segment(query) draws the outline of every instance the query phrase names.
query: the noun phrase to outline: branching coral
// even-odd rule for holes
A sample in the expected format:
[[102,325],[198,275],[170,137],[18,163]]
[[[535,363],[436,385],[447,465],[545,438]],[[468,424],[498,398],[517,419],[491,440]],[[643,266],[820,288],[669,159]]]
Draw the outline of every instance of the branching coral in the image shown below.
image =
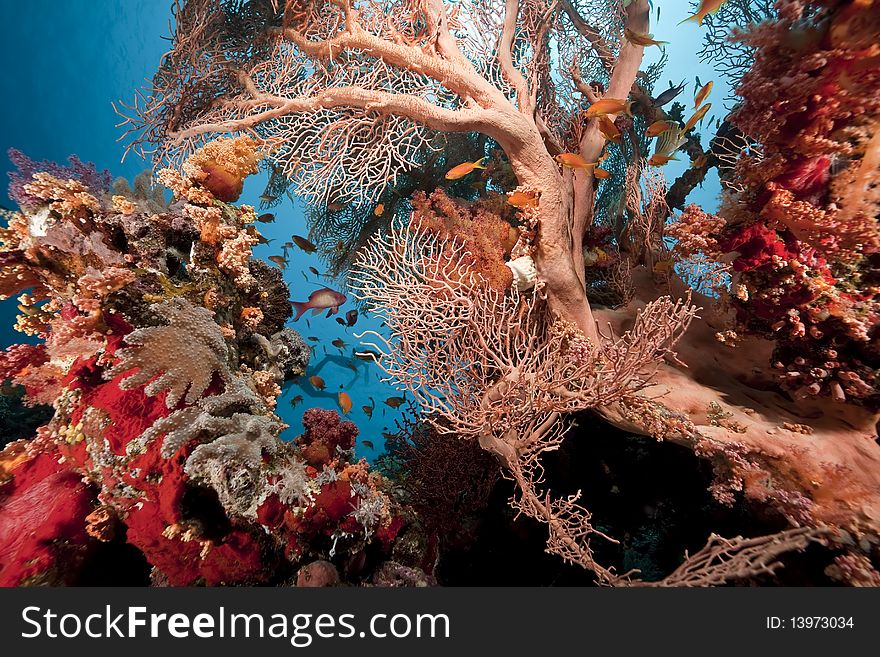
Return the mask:
[[478,442],[483,449],[496,455],[521,491],[514,503],[518,510],[547,524],[549,530],[548,549],[567,559],[594,570],[601,581],[612,582],[616,576],[595,562],[590,545],[591,537],[605,537],[590,524],[590,513],[576,502],[578,495],[553,501],[540,490],[542,481],[541,454],[558,446],[566,432],[562,414],[624,400],[649,383],[651,364],[673,355],[671,349],[696,312],[691,304],[662,299],[645,309],[629,332],[601,347],[592,343],[575,326],[558,321],[546,325],[541,319],[539,295],[523,296],[514,289],[503,293],[481,288],[482,273],[471,264],[466,247],[453,239],[440,238],[418,224],[375,239],[355,268],[353,288],[384,319],[392,337],[381,345],[369,345],[380,350],[379,364],[396,383],[412,392],[436,430]]

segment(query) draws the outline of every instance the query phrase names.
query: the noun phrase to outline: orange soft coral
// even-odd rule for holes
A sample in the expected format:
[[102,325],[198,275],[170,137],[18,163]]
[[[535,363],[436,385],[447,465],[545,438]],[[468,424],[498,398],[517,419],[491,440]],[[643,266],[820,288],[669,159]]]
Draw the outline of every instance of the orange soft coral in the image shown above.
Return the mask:
[[472,268],[482,277],[484,284],[499,291],[507,289],[513,282],[512,273],[505,263],[518,237],[517,230],[503,219],[492,199],[481,200],[469,206],[446,195],[443,191],[438,189],[429,195],[418,193],[413,197],[414,221],[420,223],[425,229],[439,237],[450,237],[465,245]]

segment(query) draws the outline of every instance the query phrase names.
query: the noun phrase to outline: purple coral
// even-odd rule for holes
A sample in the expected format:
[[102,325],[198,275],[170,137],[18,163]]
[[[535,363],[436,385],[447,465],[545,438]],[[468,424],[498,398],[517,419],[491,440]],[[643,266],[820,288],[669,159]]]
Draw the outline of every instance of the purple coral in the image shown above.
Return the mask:
[[111,173],[106,169],[100,172],[93,163],[84,163],[75,155],[71,155],[68,159],[69,165],[65,166],[48,160],[34,161],[22,152],[11,147],[8,151],[9,158],[18,170],[9,172],[10,181],[8,191],[9,197],[23,207],[33,207],[42,204],[43,200],[28,193],[25,189],[25,185],[31,182],[33,174],[37,172],[44,172],[62,180],[75,179],[85,185],[93,195],[101,195],[110,188],[112,180]]

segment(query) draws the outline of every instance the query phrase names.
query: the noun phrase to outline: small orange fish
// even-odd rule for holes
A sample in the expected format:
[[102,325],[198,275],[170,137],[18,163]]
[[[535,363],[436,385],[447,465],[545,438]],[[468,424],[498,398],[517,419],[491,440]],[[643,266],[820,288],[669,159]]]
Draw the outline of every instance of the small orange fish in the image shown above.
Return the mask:
[[696,12],[679,23],[680,25],[686,22],[697,22],[699,26],[707,15],[715,13],[727,0],[701,0],[698,8]]
[[343,392],[338,392],[338,403],[340,407],[344,414],[348,414],[351,410],[353,405],[350,397],[347,393]]
[[485,169],[487,165],[483,163],[489,158],[485,157],[473,162],[468,162],[457,165],[448,171],[445,175],[445,179],[450,180],[457,180],[469,174],[476,169]]
[[699,156],[694,160],[692,161],[691,166],[693,168],[698,169],[702,168],[706,165],[707,161],[707,156],[704,154]]
[[658,136],[669,130],[673,127],[674,123],[666,120],[658,120],[649,125],[645,132],[646,137],[651,138]]
[[405,401],[405,397],[400,397],[392,396],[383,401],[384,403],[390,407],[395,409],[402,405]]
[[658,46],[670,43],[666,41],[660,41],[654,40],[650,34],[642,34],[635,32],[627,27],[625,27],[624,32],[626,40],[635,45],[644,47],[653,46]]
[[309,377],[309,381],[312,386],[318,390],[325,390],[326,386],[325,382],[322,377],[316,375],[312,375],[314,376]]
[[695,110],[701,106],[703,102],[708,96],[711,91],[713,86],[713,82],[709,81],[706,85],[699,89],[695,96],[694,105]]
[[632,101],[626,99],[602,98],[587,109],[585,113],[585,118],[592,118],[603,115],[610,114],[616,114],[622,112],[632,117],[631,109]]
[[346,347],[346,343],[341,339],[337,338],[338,339],[334,339],[331,343],[334,347],[341,349],[345,348]]
[[366,416],[370,419],[372,419],[372,415],[373,409],[371,406],[367,405],[363,405],[362,410]]
[[613,121],[608,118],[604,113],[598,117],[598,129],[605,139],[614,143],[620,143],[621,133]]
[[512,206],[520,209],[524,209],[528,207],[537,207],[538,203],[538,194],[518,191],[507,194],[507,202]]
[[588,170],[595,167],[597,163],[588,163],[580,154],[572,153],[563,153],[556,156],[555,159],[558,163],[565,167],[576,169]]
[[380,203],[374,208],[373,214],[378,217],[384,214],[385,209],[384,204]]
[[303,402],[303,396],[301,395],[297,395],[292,398],[291,398],[290,402],[291,406],[295,408],[299,403]]
[[372,441],[366,439],[361,441],[363,445],[369,449],[374,449],[374,445]]
[[280,268],[284,269],[287,265],[287,259],[282,256],[275,255],[273,256],[269,256],[268,259],[279,266]]
[[658,154],[654,154],[649,158],[647,163],[652,166],[662,166],[666,164],[671,160],[678,160],[675,157],[666,155]]
[[298,235],[293,235],[292,239],[295,244],[306,253],[314,253],[317,251],[317,247],[311,242],[307,239]]
[[598,179],[606,179],[610,177],[611,173],[605,169],[599,168],[595,168],[593,172],[594,177]]
[[707,103],[698,109],[693,116],[689,118],[682,130],[682,134],[686,133],[696,125],[705,115],[711,107],[711,103]]

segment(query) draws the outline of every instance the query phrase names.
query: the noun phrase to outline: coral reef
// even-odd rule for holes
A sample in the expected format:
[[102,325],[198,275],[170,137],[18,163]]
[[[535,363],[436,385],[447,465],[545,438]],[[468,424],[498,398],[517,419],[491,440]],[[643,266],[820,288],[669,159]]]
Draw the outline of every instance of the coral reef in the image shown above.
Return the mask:
[[372,560],[355,577],[366,578],[390,553],[402,524],[399,507],[383,492],[385,481],[352,453],[358,428],[332,411],[308,410],[302,437],[288,444],[277,437],[286,426],[272,411],[282,382],[304,372],[311,352],[299,334],[282,326],[291,313],[286,285],[271,269],[252,259],[251,248],[257,239],[252,208],[230,206],[244,176],[255,170],[255,141],[235,139],[207,145],[179,171],[166,170],[161,177],[172,183],[175,199],[163,206],[154,194],[120,194],[109,189],[109,181],[75,159],[76,172],[48,174],[16,154],[24,169],[13,176],[13,191],[23,203],[2,234],[3,294],[21,294],[19,328],[40,339],[37,345],[13,345],[0,354],[0,379],[27,405],[15,411],[11,397],[2,397],[9,411],[42,419],[36,434],[24,424],[0,454],[0,585],[76,583],[100,544],[134,546],[150,566],[154,585],[277,583],[293,579],[299,566],[324,557],[340,564],[369,547]]

